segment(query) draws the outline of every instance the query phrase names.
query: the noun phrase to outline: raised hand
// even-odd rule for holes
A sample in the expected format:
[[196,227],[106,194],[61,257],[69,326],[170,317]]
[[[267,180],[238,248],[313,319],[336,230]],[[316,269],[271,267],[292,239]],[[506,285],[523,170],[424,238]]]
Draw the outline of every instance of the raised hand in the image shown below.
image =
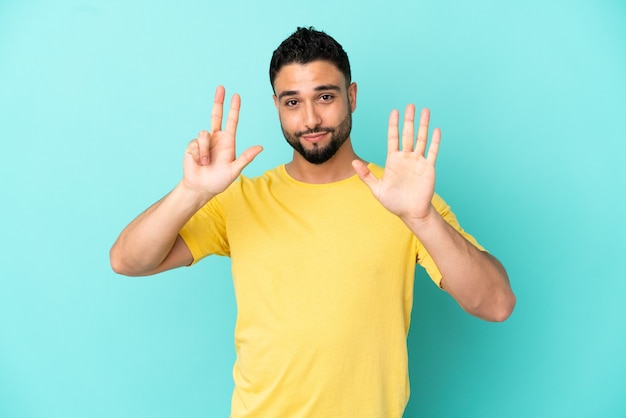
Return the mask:
[[376,178],[362,161],[357,160],[353,161],[353,166],[359,177],[363,180],[383,206],[393,213],[404,219],[424,220],[432,214],[434,209],[431,204],[435,183],[435,165],[441,134],[438,128],[434,130],[428,152],[425,157],[428,135],[428,130],[430,113],[428,109],[423,109],[420,118],[417,140],[414,141],[415,106],[411,104],[406,107],[402,132],[402,150],[399,143],[399,113],[396,109],[390,113],[388,128],[388,153],[382,179]]
[[241,101],[239,95],[236,94],[232,97],[224,131],[222,130],[223,110],[225,91],[224,87],[218,86],[216,92],[211,117],[211,132],[201,131],[196,139],[192,140],[187,147],[183,166],[184,170],[183,185],[187,188],[195,192],[206,195],[211,197],[223,191],[237,178],[243,169],[263,150],[259,145],[248,148],[236,159],[236,135]]

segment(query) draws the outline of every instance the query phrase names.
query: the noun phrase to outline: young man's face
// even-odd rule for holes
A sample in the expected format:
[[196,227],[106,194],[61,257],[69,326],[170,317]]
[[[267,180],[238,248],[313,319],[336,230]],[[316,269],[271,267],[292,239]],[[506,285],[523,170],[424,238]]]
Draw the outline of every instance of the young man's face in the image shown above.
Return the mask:
[[307,64],[290,64],[281,68],[274,81],[275,101],[282,129],[287,142],[310,163],[321,164],[329,160],[346,141],[349,137],[351,129],[351,114],[356,106],[356,83],[346,87],[346,79],[335,65],[327,61],[315,61]]

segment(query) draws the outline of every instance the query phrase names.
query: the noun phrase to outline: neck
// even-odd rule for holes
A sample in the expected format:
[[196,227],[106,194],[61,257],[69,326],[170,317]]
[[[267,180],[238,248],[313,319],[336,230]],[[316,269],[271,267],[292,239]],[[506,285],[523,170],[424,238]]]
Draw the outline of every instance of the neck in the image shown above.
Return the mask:
[[322,184],[340,181],[353,176],[355,172],[351,164],[353,160],[357,159],[362,160],[355,154],[349,138],[341,147],[334,156],[327,161],[321,164],[313,164],[304,159],[300,154],[294,151],[294,155],[292,161],[286,164],[285,167],[289,175],[295,179],[302,182],[314,184]]

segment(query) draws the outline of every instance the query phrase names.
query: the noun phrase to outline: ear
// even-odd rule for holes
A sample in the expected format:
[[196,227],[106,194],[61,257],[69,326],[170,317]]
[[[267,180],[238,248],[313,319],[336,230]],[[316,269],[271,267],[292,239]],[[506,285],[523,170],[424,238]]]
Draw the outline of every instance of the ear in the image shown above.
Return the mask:
[[356,107],[357,91],[357,84],[353,81],[348,87],[348,95],[351,114],[355,111]]
[[279,111],[279,104],[277,96],[275,94],[272,96],[276,110]]

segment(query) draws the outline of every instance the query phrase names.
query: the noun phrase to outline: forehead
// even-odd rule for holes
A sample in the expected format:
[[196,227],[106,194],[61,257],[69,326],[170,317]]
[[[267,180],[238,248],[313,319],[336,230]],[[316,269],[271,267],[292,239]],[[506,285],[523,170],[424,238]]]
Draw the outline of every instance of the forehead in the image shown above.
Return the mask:
[[290,91],[305,92],[309,90],[315,90],[318,86],[333,85],[345,89],[346,81],[344,76],[335,65],[328,61],[315,61],[305,64],[293,63],[283,66],[277,74],[274,83],[274,88],[276,95],[280,95],[284,91]]

